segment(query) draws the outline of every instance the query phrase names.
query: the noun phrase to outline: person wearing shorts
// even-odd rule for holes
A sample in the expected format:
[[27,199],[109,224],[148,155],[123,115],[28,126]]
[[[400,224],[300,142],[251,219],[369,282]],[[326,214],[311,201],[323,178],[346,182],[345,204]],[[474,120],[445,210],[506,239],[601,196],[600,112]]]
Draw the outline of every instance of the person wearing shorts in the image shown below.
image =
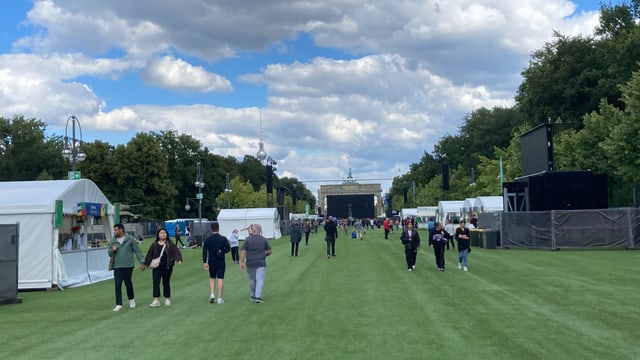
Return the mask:
[[230,251],[230,246],[227,238],[219,234],[219,224],[215,222],[211,224],[212,234],[208,237],[206,239],[203,245],[203,266],[204,270],[208,270],[210,279],[209,283],[210,291],[210,295],[209,299],[210,303],[216,303],[216,284],[217,286],[217,304],[223,304],[224,302],[223,298],[222,298],[224,286],[224,277],[226,265],[225,260],[225,254]]

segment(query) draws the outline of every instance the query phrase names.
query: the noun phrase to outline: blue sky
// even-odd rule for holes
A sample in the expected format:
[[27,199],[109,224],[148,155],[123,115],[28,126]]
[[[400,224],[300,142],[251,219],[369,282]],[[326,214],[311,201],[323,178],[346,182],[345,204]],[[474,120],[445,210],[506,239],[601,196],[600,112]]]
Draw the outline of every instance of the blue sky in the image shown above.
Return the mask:
[[[444,135],[456,133],[464,115],[480,107],[510,106],[531,53],[550,39],[554,29],[568,35],[591,34],[598,21],[599,1],[523,0],[516,2],[456,0],[446,1],[371,1],[360,4],[344,0],[330,0],[315,4],[303,1],[253,1],[219,2],[214,6],[191,0],[177,2],[170,0],[49,0],[35,1],[16,0],[4,2],[0,18],[0,105],[3,117],[19,114],[44,120],[51,134],[63,134],[66,120],[72,114],[81,120],[84,141],[104,140],[113,144],[125,143],[137,132],[174,130],[194,136],[215,153],[240,157],[256,154],[261,113],[266,151],[279,162],[278,174],[304,180],[345,178],[350,167],[357,179],[379,179],[385,190],[390,186],[390,178],[406,171]],[[309,181],[308,186],[314,192],[319,184]]]

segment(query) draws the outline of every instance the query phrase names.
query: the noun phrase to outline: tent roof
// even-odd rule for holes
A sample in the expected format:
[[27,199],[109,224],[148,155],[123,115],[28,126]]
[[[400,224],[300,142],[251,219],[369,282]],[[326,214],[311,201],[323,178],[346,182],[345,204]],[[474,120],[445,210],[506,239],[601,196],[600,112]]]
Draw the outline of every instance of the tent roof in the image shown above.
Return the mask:
[[416,208],[402,208],[400,212],[402,217],[413,216],[418,216],[418,209]]
[[483,197],[477,197],[475,202],[475,206],[478,210],[483,209],[481,210],[485,212],[494,211],[502,211],[504,206],[503,197],[501,196],[485,196]]
[[453,201],[439,201],[438,205],[438,209],[439,213],[459,212],[462,207],[463,207],[464,201],[460,201],[457,200]]
[[466,198],[464,201],[462,208],[463,208],[463,211],[467,211],[474,210],[473,208],[475,208],[475,204],[476,198]]
[[278,216],[277,213],[276,208],[246,208],[244,209],[222,209],[218,215],[218,220],[235,219],[261,219],[263,218],[272,219]]
[[81,202],[91,202],[108,204],[111,209],[112,205],[95,183],[88,179],[82,179],[78,180],[57,180],[35,181],[5,182],[0,182],[0,198],[2,201],[0,204],[0,213],[51,213],[55,212],[55,200],[63,200],[63,212],[67,214],[72,214],[77,213],[77,204]]

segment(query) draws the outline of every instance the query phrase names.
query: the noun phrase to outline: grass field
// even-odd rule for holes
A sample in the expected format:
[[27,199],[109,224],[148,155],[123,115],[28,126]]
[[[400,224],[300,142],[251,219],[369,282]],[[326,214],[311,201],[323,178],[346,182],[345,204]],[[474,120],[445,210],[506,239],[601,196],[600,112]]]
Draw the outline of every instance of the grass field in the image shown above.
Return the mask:
[[22,304],[0,306],[0,348],[4,359],[398,359],[640,359],[638,332],[640,289],[638,278],[640,252],[620,250],[559,251],[474,249],[469,258],[469,273],[457,270],[457,252],[447,251],[447,271],[437,272],[431,247],[423,247],[419,252],[416,272],[407,272],[397,233],[384,241],[382,230],[373,230],[361,242],[342,236],[337,243],[337,257],[327,260],[322,232],[312,235],[309,246],[301,245],[299,257],[290,257],[288,237],[272,241],[273,255],[268,260],[263,305],[250,302],[246,274],[228,262],[223,305],[208,304],[208,273],[202,269],[200,249],[182,251],[186,262],[174,271],[172,307],[148,308],[151,298],[151,272],[134,271],[134,282],[138,307],[114,313],[113,280],[62,291],[21,292]]

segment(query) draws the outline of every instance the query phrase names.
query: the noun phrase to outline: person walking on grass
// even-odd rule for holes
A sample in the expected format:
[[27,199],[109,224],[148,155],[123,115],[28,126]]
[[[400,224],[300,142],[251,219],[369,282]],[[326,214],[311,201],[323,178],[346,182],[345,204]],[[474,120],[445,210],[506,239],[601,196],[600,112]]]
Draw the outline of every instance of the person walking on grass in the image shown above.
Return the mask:
[[217,286],[217,304],[224,304],[223,296],[224,278],[226,266],[225,259],[225,254],[230,251],[230,247],[228,239],[219,233],[219,223],[214,221],[211,225],[211,235],[207,237],[203,245],[202,257],[204,270],[209,270],[210,303],[216,303],[216,284]]
[[311,221],[308,219],[304,221],[304,226],[305,240],[305,244],[307,247],[309,240],[309,236],[311,231],[312,225]]
[[146,268],[144,264],[144,258],[135,238],[131,235],[126,234],[124,228],[123,224],[119,223],[114,226],[114,237],[108,245],[108,256],[113,258],[113,265],[115,289],[115,295],[116,305],[112,311],[117,312],[122,310],[122,284],[124,281],[130,308],[136,308],[132,278],[134,263],[133,256],[135,255],[140,264],[140,269],[143,270]]
[[336,223],[334,221],[332,216],[328,216],[327,220],[324,226],[325,232],[325,237],[327,254],[327,258],[335,257],[335,243],[338,236],[338,232]]
[[388,240],[388,236],[390,231],[391,231],[391,227],[392,225],[389,218],[385,218],[385,219],[383,222],[383,227],[385,236],[385,240]]
[[240,252],[240,269],[247,272],[249,281],[249,286],[251,295],[250,300],[259,303],[263,303],[262,294],[266,273],[266,257],[271,255],[272,251],[271,247],[267,239],[261,235],[262,229],[260,224],[253,224],[248,227],[250,235],[246,238]]
[[470,247],[470,230],[465,227],[465,220],[460,220],[460,228],[456,229],[455,236],[458,242],[458,269],[463,269],[464,271],[468,271],[467,263],[468,261],[468,255],[471,250]]
[[182,233],[181,228],[179,224],[176,224],[175,229],[174,227],[175,241],[176,239],[175,243],[176,245],[180,244],[180,246],[184,247],[184,244],[181,239],[181,235]]
[[431,245],[433,246],[437,269],[441,271],[445,271],[445,258],[444,253],[447,241],[449,236],[443,228],[441,222],[435,222],[435,229],[431,239]]
[[[451,223],[450,219],[446,218],[444,229],[449,235],[453,235],[455,232],[455,225]],[[448,240],[446,248],[449,250],[451,246],[455,251],[456,247],[453,236],[451,236]]]
[[229,238],[229,243],[231,248],[231,252],[232,260],[235,264],[239,264],[239,233],[238,229],[234,229],[231,234]]
[[298,256],[298,251],[300,241],[301,243],[302,235],[302,230],[297,220],[294,220],[291,225],[290,239],[291,243],[291,256]]
[[363,240],[363,235],[362,222],[359,220],[355,220],[354,225],[353,223],[354,230],[356,233],[356,239]]
[[166,307],[171,305],[171,290],[170,281],[175,263],[182,264],[182,256],[180,251],[176,244],[171,241],[166,229],[160,228],[157,233],[155,242],[150,245],[144,261],[144,269],[148,268],[154,258],[160,257],[160,263],[158,267],[152,269],[152,294],[153,298],[152,303],[148,306],[155,308],[160,306],[160,283],[162,280],[163,295],[165,299],[164,303]]
[[401,241],[404,246],[405,250],[405,255],[408,271],[412,272],[415,268],[417,253],[420,247],[420,238],[418,232],[413,228],[413,224],[409,222],[401,235]]

